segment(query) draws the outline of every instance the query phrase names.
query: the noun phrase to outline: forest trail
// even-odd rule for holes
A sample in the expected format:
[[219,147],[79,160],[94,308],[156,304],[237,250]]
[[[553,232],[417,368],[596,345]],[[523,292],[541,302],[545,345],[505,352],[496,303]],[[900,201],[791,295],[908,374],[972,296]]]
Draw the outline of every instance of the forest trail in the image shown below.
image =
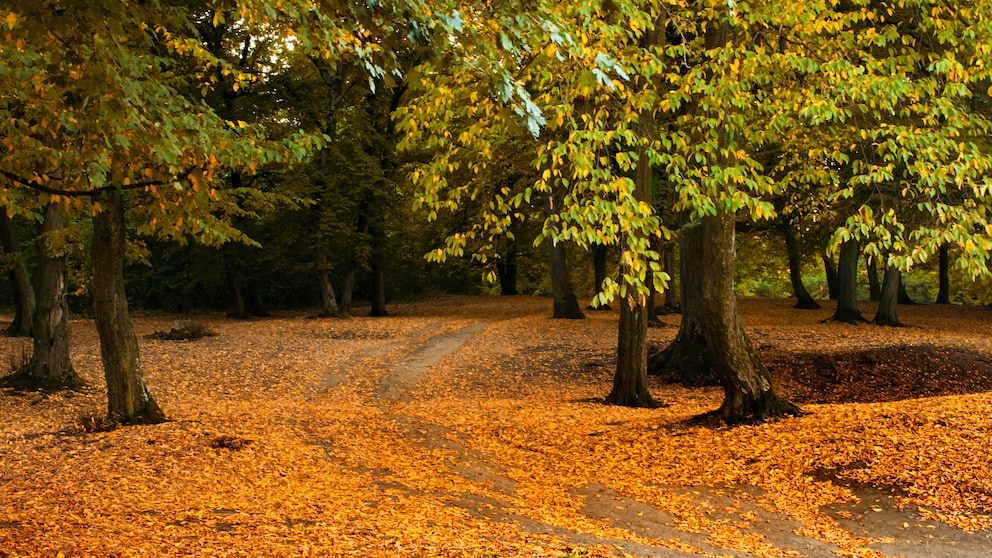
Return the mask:
[[[805,416],[736,428],[688,423],[689,418],[720,406],[719,388],[688,389],[651,380],[651,390],[668,408],[630,409],[601,404],[611,382],[617,312],[590,312],[585,321],[550,320],[550,299],[527,297],[448,297],[392,306],[390,317],[319,320],[290,315],[246,322],[215,316],[200,317],[218,336],[191,342],[167,341],[153,335],[172,324],[172,317],[135,319],[150,388],[173,421],[158,425],[92,431],[86,418],[101,414],[106,405],[96,331],[87,319],[72,322],[73,364],[91,387],[79,394],[0,396],[0,556],[187,556],[191,555],[554,558],[633,556],[834,557],[972,557],[992,554],[992,459],[991,308],[906,308],[903,320],[918,327],[893,329],[820,323],[830,311],[796,312],[787,301],[741,299],[743,320],[784,394],[803,405]],[[0,338],[0,352],[11,361],[28,348],[24,339]],[[662,346],[676,334],[675,326],[650,330],[651,343]]]
[[[621,528],[645,540],[668,541],[669,547],[587,534],[531,519],[514,501],[518,483],[504,475],[506,468],[485,452],[471,449],[469,441],[444,425],[428,423],[398,412],[395,402],[410,400],[420,381],[444,358],[456,353],[469,343],[486,343],[482,335],[491,321],[478,321],[445,333],[436,333],[438,322],[405,336],[404,341],[392,342],[366,355],[389,361],[374,390],[374,402],[399,428],[410,443],[430,451],[441,450],[450,456],[439,475],[456,475],[475,482],[489,484],[496,496],[482,496],[466,493],[449,494],[452,504],[478,519],[515,524],[528,533],[542,533],[560,537],[577,546],[605,545],[632,556],[659,557],[701,556],[755,557],[714,543],[710,531],[689,529],[677,517],[597,483],[573,487],[571,492],[584,501],[582,512],[590,518]],[[860,502],[830,505],[825,512],[854,534],[877,541],[867,545],[886,556],[963,558],[992,554],[992,541],[987,534],[970,534],[940,523],[929,523],[900,506],[893,493],[848,484],[860,498]],[[787,556],[830,558],[844,553],[839,546],[799,534],[804,526],[787,514],[770,511],[758,504],[761,489],[748,486],[721,486],[663,487],[689,496],[693,506],[719,521],[733,522],[741,513],[754,518],[747,530]]]

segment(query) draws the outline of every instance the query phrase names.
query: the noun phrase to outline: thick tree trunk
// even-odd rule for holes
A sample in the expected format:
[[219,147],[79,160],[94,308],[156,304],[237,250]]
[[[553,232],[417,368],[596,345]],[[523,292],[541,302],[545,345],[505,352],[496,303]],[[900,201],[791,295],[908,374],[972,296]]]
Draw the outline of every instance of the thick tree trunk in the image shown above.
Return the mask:
[[654,408],[660,406],[649,393],[647,374],[647,342],[648,320],[645,297],[633,302],[629,297],[620,299],[620,315],[617,356],[618,360],[612,390],[604,401],[609,404],[637,407]]
[[35,292],[31,282],[27,267],[21,254],[21,244],[14,221],[8,217],[5,210],[0,206],[0,246],[3,252],[12,259],[11,268],[8,273],[11,281],[14,298],[15,312],[13,321],[5,331],[7,335],[14,337],[26,337],[32,335],[32,327],[36,305]]
[[800,413],[798,408],[775,393],[769,373],[749,341],[739,319],[734,288],[735,248],[735,219],[733,214],[722,213],[702,219],[695,237],[702,243],[694,253],[698,255],[690,267],[699,267],[700,275],[699,324],[710,362],[724,389],[725,399],[717,414],[730,424],[760,420],[775,416]]
[[801,309],[818,309],[822,307],[811,297],[803,282],[801,272],[802,264],[802,255],[799,248],[799,243],[795,232],[792,227],[787,225],[781,231],[786,245],[791,284],[797,301],[794,307]]
[[857,240],[851,239],[841,244],[837,273],[837,306],[834,314],[831,319],[835,321],[850,323],[864,323],[868,321],[861,313],[858,307],[857,290],[857,269],[860,253],[860,248]]
[[880,301],[882,288],[879,278],[877,265],[875,258],[866,254],[865,259],[867,274],[869,285],[869,300],[875,302]]
[[[571,286],[567,268],[564,247],[564,242],[556,242],[550,239],[548,241],[549,253],[549,263],[554,303],[553,318],[581,319],[585,317],[580,308]],[[548,193],[545,197],[545,212],[549,218],[557,213],[557,204],[552,193]]]
[[513,296],[518,294],[517,283],[517,264],[514,262],[501,260],[496,263],[496,268],[498,279],[500,286],[500,294],[506,296]]
[[4,384],[27,389],[38,388],[48,391],[80,388],[85,383],[74,370],[69,357],[69,337],[67,295],[66,259],[56,239],[62,233],[63,227],[62,209],[60,204],[53,202],[46,205],[43,223],[39,226],[40,235],[37,241],[38,261],[34,275],[35,282],[33,288],[36,295],[36,306],[33,318],[34,328],[33,355],[26,366],[5,380]]
[[314,249],[315,262],[317,266],[318,279],[318,283],[320,291],[320,310],[318,315],[322,317],[329,317],[337,315],[338,311],[338,307],[332,285],[330,280],[329,267],[324,247],[318,242]]
[[821,259],[823,264],[828,291],[828,298],[831,300],[838,300],[838,269],[834,261],[832,256],[825,252],[821,254]]
[[949,246],[945,244],[940,246],[938,254],[939,260],[938,278],[939,288],[936,300],[936,304],[950,304],[950,297],[949,293],[950,289],[949,280]]
[[125,261],[126,235],[123,198],[119,190],[108,190],[99,199],[103,210],[93,217],[92,266],[92,278],[90,289],[96,326],[100,340],[102,358],[107,385],[109,418],[124,423],[157,423],[167,419],[147,389],[141,364],[137,339],[129,316],[123,278],[123,268]]
[[897,316],[898,297],[900,272],[895,266],[888,266],[885,271],[880,296],[878,309],[872,322],[879,325],[899,327],[903,326]]

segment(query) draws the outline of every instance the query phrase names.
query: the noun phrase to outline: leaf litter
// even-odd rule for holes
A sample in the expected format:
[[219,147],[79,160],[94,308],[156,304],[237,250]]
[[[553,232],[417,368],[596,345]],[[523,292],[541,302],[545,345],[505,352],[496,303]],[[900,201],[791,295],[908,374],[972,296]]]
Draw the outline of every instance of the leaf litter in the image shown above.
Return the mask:
[[[896,329],[819,323],[830,311],[793,311],[785,300],[741,299],[742,318],[784,394],[804,404],[805,416],[734,428],[693,425],[686,420],[720,405],[719,388],[689,389],[653,381],[652,390],[668,407],[650,410],[604,406],[600,402],[611,383],[617,312],[591,312],[585,321],[550,320],[550,300],[526,297],[447,297],[394,306],[390,317],[319,320],[289,315],[243,323],[202,315],[196,319],[219,335],[192,341],[168,341],[146,337],[171,323],[168,319],[140,318],[135,321],[150,389],[173,421],[159,425],[87,433],[80,418],[98,415],[106,405],[96,334],[91,321],[72,322],[73,364],[91,387],[79,394],[0,396],[0,556],[173,556],[213,554],[232,556],[424,556],[807,555],[882,556],[894,533],[864,533],[848,524],[864,487],[887,490],[913,518],[894,532],[950,526],[987,538],[992,525],[992,386],[982,366],[991,356],[992,311],[983,308],[905,307],[901,318],[914,327]],[[398,397],[383,397],[383,384],[393,382],[398,369],[419,368]],[[0,339],[4,356],[31,351],[25,339]],[[652,342],[662,345],[674,337],[676,327],[651,328]],[[791,543],[770,533],[770,522],[788,526]]]

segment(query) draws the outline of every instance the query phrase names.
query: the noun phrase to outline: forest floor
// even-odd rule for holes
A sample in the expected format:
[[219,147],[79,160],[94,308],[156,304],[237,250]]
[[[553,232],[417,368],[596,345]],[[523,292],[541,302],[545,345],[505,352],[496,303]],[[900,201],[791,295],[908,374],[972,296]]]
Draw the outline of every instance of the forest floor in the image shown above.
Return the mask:
[[[449,297],[391,306],[389,318],[314,319],[292,315],[237,322],[220,316],[194,316],[220,335],[193,341],[166,341],[153,334],[170,329],[172,318],[141,318],[136,321],[149,388],[172,421],[162,424],[92,432],[88,427],[106,408],[96,333],[91,320],[72,321],[73,363],[90,387],[81,393],[0,395],[0,556],[465,556],[480,557],[585,556],[906,556],[969,557],[992,555],[992,308],[929,306],[899,307],[906,328],[821,323],[832,311],[794,311],[789,300],[741,299],[742,320],[784,395],[803,406],[804,416],[733,428],[692,423],[688,419],[721,405],[719,388],[689,389],[654,381],[653,394],[668,406],[647,411],[602,405],[612,383],[617,311],[589,311],[585,321],[550,320],[551,300],[527,297]],[[4,368],[12,369],[30,354],[30,340],[1,338]],[[675,336],[678,316],[665,316],[668,326],[650,329],[652,342],[661,346]]]

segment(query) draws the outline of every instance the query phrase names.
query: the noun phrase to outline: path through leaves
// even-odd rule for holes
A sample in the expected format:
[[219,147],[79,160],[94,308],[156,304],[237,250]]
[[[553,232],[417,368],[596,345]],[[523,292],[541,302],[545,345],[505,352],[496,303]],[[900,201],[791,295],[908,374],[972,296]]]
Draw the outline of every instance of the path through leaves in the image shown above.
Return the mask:
[[[807,416],[735,429],[689,424],[686,419],[720,405],[720,391],[655,384],[653,393],[671,406],[653,411],[601,405],[611,382],[616,313],[594,312],[584,321],[551,320],[549,299],[513,298],[444,298],[394,306],[391,317],[317,320],[293,316],[246,322],[200,317],[219,336],[180,343],[149,336],[167,328],[172,319],[137,319],[148,383],[173,422],[87,434],[80,426],[105,408],[96,333],[88,320],[73,322],[74,364],[94,388],[81,394],[0,396],[0,556],[176,556],[214,554],[230,556],[716,556],[971,556],[992,553],[992,459],[988,440],[992,423],[992,387],[981,371],[982,359],[991,359],[992,311],[979,308],[911,308],[901,317],[915,327],[896,330],[818,322],[830,313],[793,311],[786,301],[742,300],[745,324],[770,363],[783,392],[803,402]],[[29,348],[25,340],[0,339],[4,360],[15,363]],[[651,329],[656,344],[673,338],[675,327]]]

